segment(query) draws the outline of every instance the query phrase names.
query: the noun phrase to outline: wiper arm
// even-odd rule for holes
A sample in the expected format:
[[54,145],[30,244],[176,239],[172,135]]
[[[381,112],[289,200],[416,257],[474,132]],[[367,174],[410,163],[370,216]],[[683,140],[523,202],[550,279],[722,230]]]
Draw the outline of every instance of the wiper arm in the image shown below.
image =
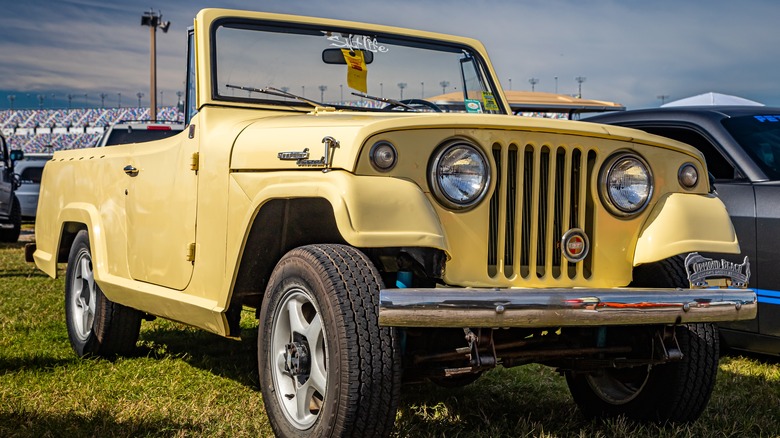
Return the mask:
[[350,94],[357,96],[369,99],[386,103],[393,105],[402,107],[411,111],[418,111],[418,109],[411,106],[400,101],[394,99],[374,96],[363,93],[357,92],[353,92]]
[[302,102],[307,103],[316,108],[323,108],[327,106],[322,103],[300,96],[272,87],[258,88],[226,84],[225,87],[252,92],[254,92],[295,99]]

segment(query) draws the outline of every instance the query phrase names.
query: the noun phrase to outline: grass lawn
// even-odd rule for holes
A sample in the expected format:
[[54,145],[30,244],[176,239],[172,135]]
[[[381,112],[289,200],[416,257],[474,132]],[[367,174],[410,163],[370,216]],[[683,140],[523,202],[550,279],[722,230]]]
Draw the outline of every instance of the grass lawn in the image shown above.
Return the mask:
[[[256,323],[252,312],[246,311],[242,323],[246,339],[235,341],[160,319],[142,324],[138,353],[133,357],[110,360],[76,358],[69,345],[64,318],[64,278],[53,280],[23,261],[23,243],[0,245],[0,436],[63,437],[92,436],[268,436],[272,434],[265,414],[256,371]],[[508,369],[498,368],[464,389],[446,390],[430,385],[406,387],[396,419],[396,437],[638,437],[677,436],[690,437],[780,437],[780,359],[735,357],[722,357],[716,390],[702,418],[694,424],[664,426],[636,424],[624,419],[590,423],[583,418],[572,401],[563,378],[552,369],[535,365]]]

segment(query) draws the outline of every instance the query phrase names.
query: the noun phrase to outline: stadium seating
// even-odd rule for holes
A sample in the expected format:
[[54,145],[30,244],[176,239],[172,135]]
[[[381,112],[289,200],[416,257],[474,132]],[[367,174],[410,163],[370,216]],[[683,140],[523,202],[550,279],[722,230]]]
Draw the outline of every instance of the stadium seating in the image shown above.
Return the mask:
[[[54,109],[33,110],[29,109],[11,110],[0,110],[0,130],[6,138],[11,149],[20,149],[27,153],[36,153],[90,147],[96,145],[106,127],[122,120],[149,120],[149,108],[128,107],[124,108]],[[183,114],[175,107],[163,107],[158,109],[157,120],[174,121],[183,121]]]

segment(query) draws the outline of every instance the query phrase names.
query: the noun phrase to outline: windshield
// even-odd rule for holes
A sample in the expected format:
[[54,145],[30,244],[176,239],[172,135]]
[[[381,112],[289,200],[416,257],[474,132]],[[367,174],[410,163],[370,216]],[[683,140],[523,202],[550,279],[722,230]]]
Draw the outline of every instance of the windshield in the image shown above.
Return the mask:
[[723,120],[723,125],[749,155],[767,175],[772,180],[780,180],[780,114],[773,115],[758,115],[735,117]]
[[284,27],[272,25],[223,24],[215,30],[215,97],[224,100],[279,104],[310,109],[317,106],[328,106],[363,110],[446,111],[481,113],[502,113],[495,89],[487,76],[484,64],[477,54],[468,47],[451,43],[402,37],[397,35],[362,34],[348,30],[306,27],[296,28],[287,23]]

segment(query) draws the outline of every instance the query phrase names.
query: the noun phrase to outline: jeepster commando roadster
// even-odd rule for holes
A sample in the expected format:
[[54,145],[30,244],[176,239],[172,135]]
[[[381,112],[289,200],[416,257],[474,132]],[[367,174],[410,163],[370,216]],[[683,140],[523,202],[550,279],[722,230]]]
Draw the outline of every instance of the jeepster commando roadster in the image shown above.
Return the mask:
[[[646,421],[693,421],[703,412],[715,384],[719,354],[716,322],[755,318],[757,296],[742,282],[748,264],[727,264],[731,273],[711,284],[699,277],[694,288],[687,275],[723,274],[696,252],[738,253],[738,242],[724,205],[712,194],[702,154],[682,143],[622,127],[512,116],[484,46],[472,39],[377,25],[274,14],[208,9],[199,12],[189,33],[185,128],[179,135],[152,142],[57,152],[44,169],[36,227],[36,245],[27,251],[38,267],[54,278],[58,263],[66,263],[65,310],[70,341],[78,356],[127,354],[135,348],[142,318],[163,317],[237,339],[242,309],[253,308],[259,320],[258,367],[263,401],[274,432],[280,436],[383,436],[392,431],[402,384],[430,381],[446,386],[468,385],[492,367],[541,363],[560,370],[585,417],[622,415]],[[462,105],[437,106],[438,91],[461,93]]]

